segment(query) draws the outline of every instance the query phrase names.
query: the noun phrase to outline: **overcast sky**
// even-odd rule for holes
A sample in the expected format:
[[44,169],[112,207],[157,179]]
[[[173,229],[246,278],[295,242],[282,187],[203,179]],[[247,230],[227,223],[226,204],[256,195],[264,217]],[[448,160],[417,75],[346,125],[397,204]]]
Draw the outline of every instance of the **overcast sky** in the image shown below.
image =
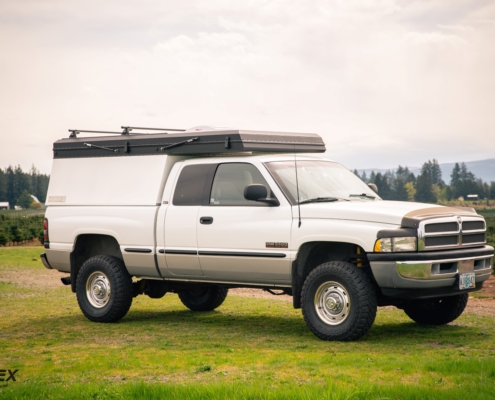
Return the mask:
[[383,0],[341,1],[275,0],[208,0],[204,1],[150,0],[73,0],[0,0],[0,168],[19,163],[26,170],[33,164],[46,174],[51,170],[53,141],[68,136],[67,129],[118,130],[121,125],[180,128],[202,125],[213,125],[249,129],[319,133],[327,143],[327,156],[351,168],[394,168],[398,165],[417,166],[430,158],[437,158],[440,163],[495,158],[495,1],[454,0],[404,1]]

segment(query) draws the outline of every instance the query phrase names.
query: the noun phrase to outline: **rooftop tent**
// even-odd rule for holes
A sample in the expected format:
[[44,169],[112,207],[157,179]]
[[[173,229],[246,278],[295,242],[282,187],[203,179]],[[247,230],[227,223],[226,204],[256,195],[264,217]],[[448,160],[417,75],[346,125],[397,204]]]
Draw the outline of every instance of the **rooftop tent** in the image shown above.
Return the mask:
[[[169,130],[164,129],[159,133],[146,134],[142,133],[131,133],[132,128],[126,127],[123,132],[93,132],[102,134],[111,133],[118,134],[114,136],[86,137],[77,137],[77,134],[91,131],[73,131],[70,137],[56,141],[53,146],[54,158],[118,157],[167,154],[172,155],[197,155],[248,152],[264,152],[269,153],[280,152],[319,153],[325,151],[325,145],[321,137],[317,134],[258,131],[242,130],[226,128],[198,127],[187,131]],[[176,131],[171,133],[163,131]]]

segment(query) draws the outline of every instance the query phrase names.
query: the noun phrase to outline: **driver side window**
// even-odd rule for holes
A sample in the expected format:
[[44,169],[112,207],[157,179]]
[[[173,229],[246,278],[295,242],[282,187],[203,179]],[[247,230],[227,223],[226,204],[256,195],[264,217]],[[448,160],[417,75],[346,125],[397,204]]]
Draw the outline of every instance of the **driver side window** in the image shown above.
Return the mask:
[[224,164],[220,164],[217,168],[213,182],[210,197],[210,205],[239,206],[268,206],[259,202],[244,199],[244,190],[246,186],[253,184],[262,184],[267,188],[268,194],[268,198],[272,196],[271,191],[266,181],[256,167],[251,164],[243,163],[228,163]]

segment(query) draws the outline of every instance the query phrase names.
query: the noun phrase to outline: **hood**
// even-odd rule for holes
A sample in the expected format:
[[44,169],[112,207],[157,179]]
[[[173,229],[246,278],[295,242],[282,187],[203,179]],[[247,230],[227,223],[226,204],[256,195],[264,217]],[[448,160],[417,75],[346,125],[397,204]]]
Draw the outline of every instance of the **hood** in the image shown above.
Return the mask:
[[466,215],[473,216],[477,215],[473,209],[464,207],[455,208],[421,203],[393,201],[340,201],[331,203],[314,203],[304,204],[300,206],[302,218],[327,219],[349,220],[381,223],[407,227],[417,227],[417,221],[420,220],[453,215]]

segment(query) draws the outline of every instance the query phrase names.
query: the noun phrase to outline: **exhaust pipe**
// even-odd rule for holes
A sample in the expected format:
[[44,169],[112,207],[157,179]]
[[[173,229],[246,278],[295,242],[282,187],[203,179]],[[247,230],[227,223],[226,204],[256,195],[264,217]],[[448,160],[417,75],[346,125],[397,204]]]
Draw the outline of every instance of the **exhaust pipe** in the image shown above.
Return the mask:
[[61,282],[65,285],[71,285],[71,277],[63,277],[62,279],[61,277]]

